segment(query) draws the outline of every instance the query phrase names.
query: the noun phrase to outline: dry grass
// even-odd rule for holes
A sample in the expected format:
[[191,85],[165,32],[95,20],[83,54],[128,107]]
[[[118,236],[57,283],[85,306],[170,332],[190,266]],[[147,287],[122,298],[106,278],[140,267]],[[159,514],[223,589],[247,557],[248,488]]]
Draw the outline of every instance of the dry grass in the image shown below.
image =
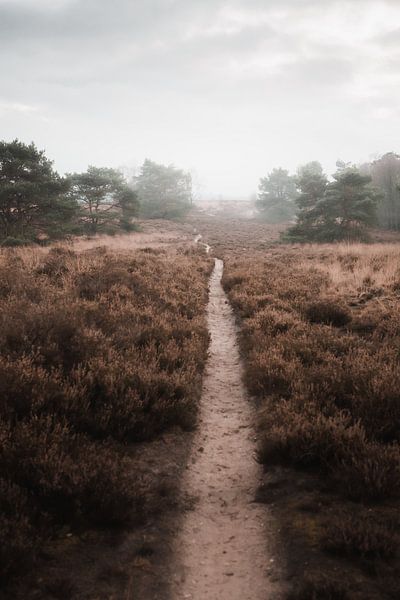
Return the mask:
[[316,260],[318,264],[318,268],[329,277],[331,289],[341,296],[345,294],[359,294],[372,288],[389,288],[400,281],[399,248],[397,244],[373,244],[369,245],[363,244],[338,244],[333,247],[325,245],[319,246],[310,244],[300,249],[304,260],[299,260],[299,269],[306,270],[309,265],[309,261]]
[[205,319],[207,284],[213,262],[194,249],[169,251],[151,249],[116,251],[103,247],[77,252],[68,247],[59,246],[50,250],[37,249],[5,250],[0,254],[0,391],[2,399],[0,411],[0,578],[4,582],[17,571],[23,561],[27,566],[39,544],[63,526],[82,529],[88,526],[115,526],[140,518],[146,515],[148,490],[141,474],[136,472],[124,449],[126,444],[151,439],[170,427],[193,428],[203,369],[207,355],[208,335]]
[[[358,519],[357,510],[353,507],[349,521],[340,523],[330,514],[326,521],[331,523],[329,542],[321,538],[321,545],[342,556],[359,557],[374,562],[397,557],[399,523],[396,510],[400,496],[400,247],[392,244],[340,245],[272,247],[269,252],[228,253],[223,283],[241,323],[241,347],[245,359],[246,379],[249,390],[258,399],[260,435],[259,459],[266,465],[277,464],[319,474],[324,485],[339,503],[360,503],[368,507],[368,527]],[[340,597],[333,587],[330,595],[311,585],[300,596],[310,598]],[[377,527],[373,517],[383,512]]]

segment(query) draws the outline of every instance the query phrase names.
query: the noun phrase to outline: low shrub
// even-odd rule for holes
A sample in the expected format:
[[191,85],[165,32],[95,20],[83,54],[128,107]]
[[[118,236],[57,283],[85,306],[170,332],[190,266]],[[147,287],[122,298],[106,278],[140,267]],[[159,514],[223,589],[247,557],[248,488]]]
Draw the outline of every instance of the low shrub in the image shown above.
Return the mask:
[[351,499],[364,502],[370,501],[374,502],[400,496],[400,449],[398,444],[386,447],[378,443],[367,442],[358,452],[351,446],[342,462],[338,466],[334,476],[340,489]]
[[0,242],[0,246],[4,247],[5,248],[11,248],[22,247],[30,244],[32,242],[29,240],[9,236],[5,238]]
[[309,576],[296,585],[296,591],[288,593],[286,600],[350,600],[351,596],[343,583],[337,580],[332,580],[327,577],[315,576],[316,577]]
[[[353,315],[346,302],[345,291],[349,277],[360,282],[361,290],[366,280],[366,265],[362,256],[354,252],[338,255],[337,249],[303,250],[302,255],[290,253],[288,249],[277,251],[274,256],[262,255],[236,257],[228,261],[224,279],[228,293],[241,320],[241,348],[245,358],[245,380],[251,393],[259,398],[263,407],[260,413],[261,442],[258,456],[263,463],[273,462],[290,464],[300,468],[317,469],[324,473],[341,493],[354,500],[372,502],[398,496],[400,489],[400,407],[398,391],[400,383],[399,331],[396,298],[392,297],[389,311],[381,300],[357,313],[358,324],[364,318],[373,318],[373,326],[364,331],[352,323]],[[375,253],[372,257],[371,270],[379,265],[379,273],[387,268],[388,256]],[[386,282],[379,279],[379,288],[391,293],[393,267],[390,267]],[[262,305],[256,300],[266,296],[269,300]],[[330,266],[336,262],[339,269]]]
[[345,307],[335,302],[326,300],[327,301],[312,302],[305,306],[304,311],[305,317],[312,323],[320,323],[337,327],[341,327],[346,325],[351,321],[352,317],[350,311]]
[[0,481],[0,586],[5,583],[12,575],[16,574],[20,565],[25,564],[27,568],[32,558],[33,552],[39,540],[31,521],[31,513],[28,496],[24,490],[18,486],[5,479],[1,478]]
[[379,523],[372,518],[355,518],[354,515],[338,519],[328,527],[325,534],[324,545],[325,549],[332,553],[347,557],[360,557],[367,560],[391,560],[396,556],[398,548],[399,542],[398,536],[386,526]]
[[104,248],[81,253],[73,252],[67,247],[57,247],[40,253],[32,259],[25,250],[0,252],[0,461],[0,541],[1,577],[4,582],[34,557],[38,546],[61,527],[115,527],[144,517],[154,494],[149,488],[149,482],[137,468],[137,459],[129,458],[123,444],[149,440],[171,427],[192,428],[195,421],[199,391],[209,342],[205,316],[208,277],[212,268],[212,261],[200,253],[175,253],[111,252]]

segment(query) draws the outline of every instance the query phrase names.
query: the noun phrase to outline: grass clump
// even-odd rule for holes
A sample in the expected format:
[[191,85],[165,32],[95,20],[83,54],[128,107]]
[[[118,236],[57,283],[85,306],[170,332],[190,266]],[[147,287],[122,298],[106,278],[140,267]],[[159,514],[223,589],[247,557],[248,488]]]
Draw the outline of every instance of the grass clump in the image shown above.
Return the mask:
[[351,320],[351,313],[347,308],[335,302],[326,300],[326,301],[313,302],[308,304],[305,308],[305,317],[312,323],[319,323],[329,325],[336,327],[341,327],[347,325]]

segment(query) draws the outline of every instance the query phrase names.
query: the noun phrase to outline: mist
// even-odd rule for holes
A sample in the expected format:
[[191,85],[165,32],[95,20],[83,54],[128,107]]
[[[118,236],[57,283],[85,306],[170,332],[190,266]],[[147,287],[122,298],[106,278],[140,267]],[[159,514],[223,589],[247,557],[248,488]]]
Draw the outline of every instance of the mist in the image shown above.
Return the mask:
[[195,172],[199,196],[248,197],[256,191],[259,179],[279,164],[292,171],[305,162],[318,159],[328,173],[333,172],[336,160],[363,162],[380,153],[395,150],[399,137],[400,114],[398,104],[400,44],[400,4],[391,0],[347,1],[283,0],[279,3],[259,0],[208,1],[202,0],[117,0],[113,3],[90,0],[0,0],[0,38],[2,79],[0,110],[2,138],[34,142],[53,158],[60,173],[84,170],[88,164],[114,167],[140,165],[146,157]]

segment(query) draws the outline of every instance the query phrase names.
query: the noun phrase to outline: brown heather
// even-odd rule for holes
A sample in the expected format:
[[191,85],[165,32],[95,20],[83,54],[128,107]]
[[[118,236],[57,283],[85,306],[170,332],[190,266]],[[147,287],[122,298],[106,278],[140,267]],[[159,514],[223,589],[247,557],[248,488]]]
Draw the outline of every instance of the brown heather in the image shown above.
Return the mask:
[[147,511],[147,490],[141,474],[137,473],[124,445],[149,440],[171,427],[193,428],[208,344],[205,310],[208,278],[213,262],[194,250],[139,249],[127,251],[93,247],[80,252],[60,246],[49,250],[4,250],[0,256],[0,527],[0,579],[4,581],[17,571],[22,561],[31,561],[40,543],[61,527],[114,526],[141,518]]
[[228,260],[224,283],[233,304],[242,320],[242,348],[245,355],[247,384],[254,395],[261,399],[260,421],[264,440],[260,449],[261,460],[287,463],[302,467],[316,467],[329,475],[343,493],[355,499],[382,499],[400,494],[400,353],[400,298],[397,288],[400,278],[400,252],[396,246],[326,246],[276,249],[265,255],[245,256]]
[[[316,510],[298,517],[289,493],[285,506],[278,511],[287,536],[292,536],[295,529],[299,533],[303,550],[315,558],[318,538],[319,549],[338,557],[335,569],[320,555],[318,566],[312,568],[293,599],[388,597],[399,586],[396,563],[390,572],[388,564],[398,556],[400,524],[398,513],[400,485],[400,248],[394,244],[352,245],[339,244],[315,246],[275,246],[264,252],[225,252],[226,266],[223,283],[237,314],[241,332],[241,347],[245,362],[246,384],[259,405],[259,458],[269,471],[275,465],[302,471],[297,476],[292,472],[292,493],[296,494],[296,485],[311,497],[305,478],[316,478],[321,483],[314,493]],[[344,559],[361,561],[362,569],[376,577],[376,590],[369,596],[348,567],[339,561]],[[343,582],[334,578],[342,570]],[[359,593],[347,593],[358,586]]]

